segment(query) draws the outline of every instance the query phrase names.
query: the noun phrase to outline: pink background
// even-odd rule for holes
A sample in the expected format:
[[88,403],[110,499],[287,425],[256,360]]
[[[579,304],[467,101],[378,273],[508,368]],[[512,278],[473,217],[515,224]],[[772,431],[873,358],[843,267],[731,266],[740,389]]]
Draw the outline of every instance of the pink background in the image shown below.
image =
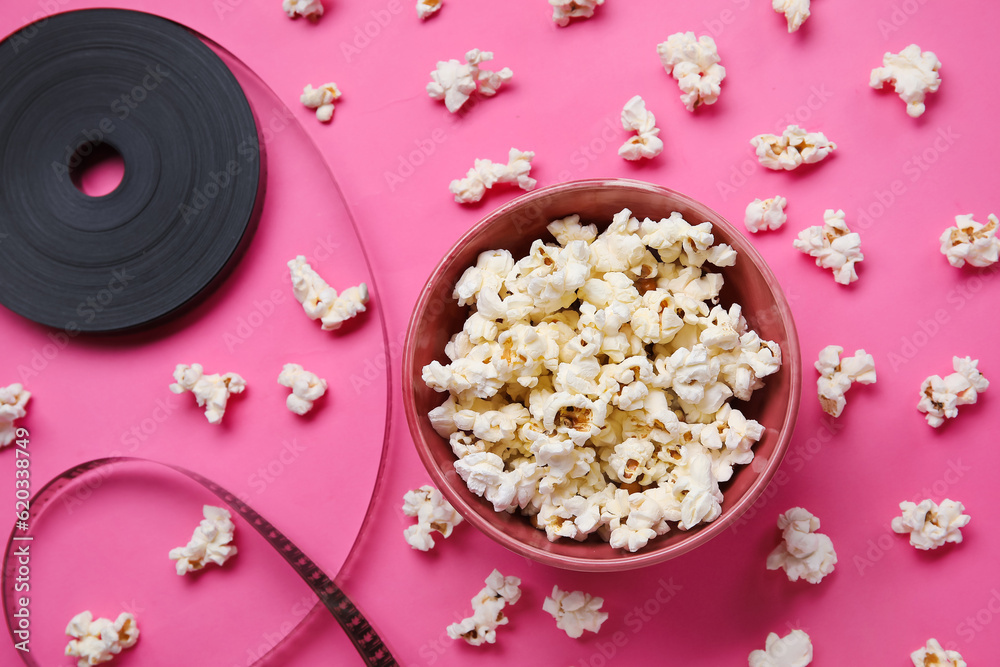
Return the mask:
[[[9,0],[0,9],[3,35],[46,13],[101,5],[147,10],[190,25],[227,48],[260,76],[302,125],[288,124],[281,109],[261,113],[276,124],[266,213],[245,260],[216,294],[175,325],[127,339],[71,340],[64,350],[52,346],[48,331],[2,310],[0,383],[19,382],[19,368],[41,367],[23,381],[34,394],[24,426],[31,430],[32,478],[36,486],[73,464],[117,451],[187,465],[243,495],[330,573],[339,570],[364,519],[387,423],[389,432],[381,486],[344,584],[404,665],[530,664],[590,666],[647,662],[653,654],[680,664],[742,664],[770,632],[802,627],[814,640],[817,667],[845,664],[909,665],[908,654],[933,635],[975,665],[993,664],[1000,653],[1000,542],[991,513],[1000,497],[991,473],[998,466],[996,388],[942,429],[930,429],[915,408],[922,378],[949,373],[951,355],[974,356],[987,378],[1000,379],[995,332],[1000,285],[994,272],[949,267],[936,239],[959,213],[982,219],[1000,208],[995,197],[999,53],[992,46],[1000,8],[993,3],[818,1],[805,27],[791,36],[765,0],[707,0],[696,3],[609,0],[594,19],[556,28],[545,0],[494,2],[447,0],[440,14],[421,24],[408,1],[326,2],[327,12],[318,24],[286,19],[277,0]],[[795,314],[804,358],[804,394],[796,435],[777,482],[736,529],[691,554],[642,571],[603,575],[559,571],[515,557],[464,524],[430,553],[415,552],[403,540],[402,495],[429,479],[412,448],[402,411],[398,375],[401,345],[412,304],[438,259],[480,216],[517,193],[497,190],[476,207],[454,203],[446,187],[479,157],[500,160],[511,146],[537,152],[533,174],[544,185],[577,178],[622,176],[648,180],[690,194],[739,224],[748,201],[780,194],[789,199],[787,227],[752,239],[781,281]],[[57,507],[43,517],[33,568],[33,653],[40,664],[71,665],[61,654],[65,622],[84,607],[106,617],[134,608],[144,636],[119,665],[169,665],[183,649],[187,664],[245,665],[307,615],[308,591],[247,526],[238,528],[239,555],[228,568],[190,580],[174,576],[166,551],[187,541],[208,495],[169,473],[121,469],[78,505]],[[321,333],[292,300],[285,261],[302,252],[336,288],[371,279],[323,163],[338,180],[371,260],[376,308],[342,334]],[[690,115],[655,55],[655,45],[681,29],[714,35],[728,73],[719,103]],[[764,558],[777,542],[776,515],[797,504],[817,514],[839,553],[838,569],[817,587],[764,570]],[[453,116],[423,92],[434,64],[476,47],[493,51],[515,80],[495,97]],[[910,119],[897,96],[868,88],[869,70],[913,41],[941,58],[943,83],[921,119]],[[825,208],[843,208],[866,253],[857,284],[845,288],[790,246],[797,231],[820,222]],[[471,612],[470,600],[493,567],[522,578],[524,594],[493,646],[474,648],[448,640],[443,628]],[[960,499],[973,517],[963,543],[922,554],[888,528],[900,500]],[[823,415],[814,395],[816,353],[827,343],[874,353],[880,381],[850,390],[846,412],[836,423]],[[839,143],[829,161],[799,173],[774,173],[757,166],[747,140],[757,133],[780,131],[789,116]],[[174,364],[195,360],[212,372],[239,371],[250,383],[218,429],[207,424],[190,396],[174,397],[167,389]],[[317,613],[283,645],[275,665],[359,664],[330,616]],[[610,617],[599,634],[569,640],[540,606],[553,585],[603,596]],[[617,121],[623,103],[638,93],[656,115],[666,149],[656,160],[634,166],[615,155],[627,135]],[[330,379],[331,389],[314,416],[301,420],[285,410],[277,373],[292,360]],[[328,127],[296,101],[303,85],[330,80],[345,92]],[[0,497],[13,504],[14,451],[0,452]],[[236,331],[257,310],[261,315],[245,340]],[[5,642],[0,661],[12,665],[18,654]],[[394,383],[387,401],[386,352]]]

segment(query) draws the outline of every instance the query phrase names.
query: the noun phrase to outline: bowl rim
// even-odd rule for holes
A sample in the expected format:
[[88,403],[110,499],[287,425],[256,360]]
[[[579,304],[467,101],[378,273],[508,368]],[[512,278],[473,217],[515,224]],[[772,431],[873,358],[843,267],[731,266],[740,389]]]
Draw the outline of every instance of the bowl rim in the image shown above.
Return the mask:
[[[756,502],[775,475],[789,448],[796,424],[801,395],[801,356],[796,327],[788,301],[771,268],[749,240],[721,214],[689,196],[666,187],[643,181],[625,178],[597,178],[570,181],[544,187],[521,195],[497,207],[481,218],[458,239],[441,258],[423,286],[411,314],[403,347],[402,382],[404,409],[410,434],[418,454],[433,483],[464,519],[488,537],[509,550],[543,564],[569,570],[595,572],[625,571],[664,562],[688,552],[718,536],[739,520],[742,514]],[[439,282],[452,257],[472,239],[500,218],[554,192],[586,191],[595,189],[610,189],[645,192],[675,199],[711,218],[713,227],[719,223],[735,241],[739,255],[748,257],[760,273],[767,287],[787,334],[781,365],[789,371],[789,396],[773,453],[766,466],[728,512],[679,543],[657,550],[640,550],[634,553],[623,552],[620,558],[601,560],[555,553],[511,538],[469,504],[463,496],[455,492],[426,447],[420,445],[422,438],[417,422],[428,416],[417,414],[411,378],[415,378],[415,330],[431,299],[430,287]]]

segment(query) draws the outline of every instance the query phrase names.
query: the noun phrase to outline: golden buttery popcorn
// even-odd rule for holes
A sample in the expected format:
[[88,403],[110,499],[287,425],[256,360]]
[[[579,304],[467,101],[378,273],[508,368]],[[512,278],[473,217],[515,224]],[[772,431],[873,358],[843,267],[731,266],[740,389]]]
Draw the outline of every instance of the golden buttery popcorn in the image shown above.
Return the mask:
[[177,575],[184,575],[189,572],[201,570],[211,562],[221,566],[237,554],[237,547],[231,544],[234,537],[235,526],[231,519],[231,514],[223,508],[207,505],[203,505],[204,518],[195,530],[189,543],[185,546],[172,549],[168,554],[170,559],[176,562]]
[[21,383],[15,383],[5,387],[0,387],[0,448],[7,446],[14,441],[16,433],[15,420],[26,417],[26,406],[32,394],[25,389]]
[[168,388],[177,395],[189,390],[196,397],[198,405],[205,407],[205,414],[210,424],[219,424],[224,416],[230,395],[242,393],[246,387],[246,382],[241,376],[235,373],[215,374],[205,374],[202,365],[196,363],[191,365],[177,364],[173,376],[175,380]]
[[892,83],[897,94],[907,105],[907,114],[912,117],[919,117],[924,113],[926,94],[938,91],[941,81],[938,71],[941,67],[941,63],[933,52],[923,52],[917,44],[911,44],[897,54],[886,52],[883,58],[883,66],[871,70],[870,87],[882,90],[884,83]]
[[521,579],[511,576],[505,577],[495,568],[486,580],[486,586],[472,599],[473,615],[447,627],[446,632],[453,640],[463,639],[470,645],[479,646],[485,643],[496,643],[496,627],[507,624],[509,620],[503,611],[508,604],[513,605],[520,599],[521,593],[519,588]]
[[749,328],[739,305],[718,305],[723,276],[707,267],[735,264],[736,252],[726,244],[716,244],[710,223],[691,224],[676,212],[660,220],[639,220],[624,208],[602,234],[573,215],[548,225],[558,244],[535,240],[528,255],[516,261],[508,250],[485,251],[457,282],[453,297],[471,310],[461,332],[454,334],[444,350],[449,363],[434,361],[423,368],[423,381],[449,398],[428,416],[437,433],[448,439],[456,457],[455,468],[470,489],[500,511],[524,513],[553,541],[563,538],[582,540],[595,533],[615,547],[634,552],[675,525],[685,531],[721,515],[722,484],[731,478],[735,466],[749,463],[765,428],[730,404],[730,399],[748,400],[781,365],[781,349]]
[[658,136],[660,130],[655,125],[655,116],[646,109],[645,103],[641,96],[636,95],[625,104],[621,116],[623,128],[637,133],[619,148],[618,154],[627,160],[634,161],[644,158],[651,158],[660,154],[663,149],[663,142]]
[[309,84],[306,85],[299,101],[308,108],[316,110],[316,117],[321,122],[329,122],[332,118],[335,106],[333,103],[343,95],[335,83],[329,82],[315,89]]
[[94,619],[92,614],[88,609],[72,618],[66,629],[66,634],[72,637],[65,649],[65,655],[78,658],[77,667],[85,667],[110,661],[124,649],[135,646],[140,633],[132,614],[122,612],[115,621],[105,618]]
[[810,583],[817,584],[827,575],[832,572],[837,561],[837,556],[831,540],[827,535],[816,532],[820,527],[820,520],[803,508],[794,507],[779,516],[777,524],[782,533],[782,541],[768,556],[766,566],[768,570],[784,569],[790,581],[804,579]]
[[769,633],[765,643],[765,649],[751,652],[748,659],[749,667],[805,667],[811,663],[813,658],[813,649],[809,635],[802,630],[795,629],[783,637],[773,632]]
[[710,105],[716,103],[721,91],[721,83],[726,75],[726,70],[720,63],[720,59],[715,41],[711,36],[705,35],[698,37],[692,32],[679,32],[669,36],[666,41],[658,44],[657,51],[662,64],[668,73],[673,76],[682,92],[681,99],[688,111],[693,111],[701,105]]

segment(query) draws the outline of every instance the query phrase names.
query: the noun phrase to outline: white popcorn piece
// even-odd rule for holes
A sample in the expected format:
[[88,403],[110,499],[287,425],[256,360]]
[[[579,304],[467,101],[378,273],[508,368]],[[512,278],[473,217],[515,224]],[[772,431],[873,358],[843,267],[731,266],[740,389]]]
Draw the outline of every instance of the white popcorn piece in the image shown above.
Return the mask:
[[92,614],[88,609],[74,617],[67,626],[66,634],[73,638],[68,643],[65,650],[65,655],[78,658],[77,667],[85,667],[110,661],[124,649],[133,647],[139,638],[139,630],[133,615],[122,612],[115,621],[105,618],[94,619]]
[[224,416],[230,395],[242,393],[246,387],[246,382],[241,376],[235,373],[216,374],[206,375],[201,364],[196,363],[189,366],[185,364],[178,364],[173,374],[175,381],[168,388],[177,395],[189,390],[196,397],[198,406],[205,406],[205,414],[210,424],[219,424]]
[[811,663],[813,658],[813,649],[809,635],[804,631],[797,629],[792,629],[784,638],[773,632],[769,633],[765,643],[765,649],[752,651],[748,657],[749,667],[805,667]]
[[696,38],[693,32],[680,32],[669,36],[666,42],[658,44],[657,49],[661,62],[668,73],[676,79],[682,92],[681,98],[688,110],[693,112],[698,106],[715,104],[721,91],[721,83],[727,72],[721,64],[715,41],[711,36],[703,35]]
[[469,169],[465,178],[452,180],[448,188],[458,203],[474,203],[481,200],[486,190],[498,183],[515,184],[523,190],[530,191],[536,186],[537,181],[529,176],[534,153],[511,148],[509,152],[507,164],[497,163],[484,159],[476,159],[473,167]]
[[334,102],[340,98],[342,94],[335,83],[331,82],[323,85],[315,89],[309,84],[306,85],[300,99],[301,103],[308,108],[316,110],[316,116],[319,121],[324,122],[329,122],[332,118],[334,110]]
[[236,547],[232,543],[234,536],[235,526],[228,511],[219,507],[204,505],[203,510],[204,518],[194,531],[191,539],[186,546],[172,549],[169,553],[169,559],[176,561],[176,570],[178,575],[184,575],[189,572],[201,570],[211,562],[221,566],[238,553]]
[[912,43],[897,54],[886,52],[883,57],[883,66],[871,70],[870,87],[881,90],[886,82],[893,83],[895,91],[907,105],[907,114],[912,117],[919,117],[924,113],[926,94],[938,91],[941,81],[938,71],[941,67],[941,63],[933,52],[922,52],[918,45]]
[[283,9],[290,18],[306,17],[310,20],[315,21],[324,14],[324,8],[322,0],[283,0]]
[[863,260],[864,256],[860,248],[861,239],[859,234],[850,231],[846,223],[844,210],[827,209],[824,213],[824,225],[808,227],[800,232],[797,239],[793,241],[793,246],[800,251],[815,258],[817,266],[831,269],[838,284],[847,285],[858,280],[855,264]]
[[348,320],[365,311],[365,306],[369,300],[369,291],[365,282],[349,288],[338,295],[337,291],[328,285],[306,261],[304,256],[300,255],[288,262],[294,295],[311,320],[321,320],[323,330],[337,330]]
[[564,630],[570,638],[580,638],[585,630],[594,633],[599,632],[601,625],[608,619],[608,613],[599,611],[605,601],[600,597],[594,597],[581,591],[561,591],[558,586],[554,586],[551,596],[547,596],[543,602],[543,610],[553,616],[556,620],[558,628]]
[[833,571],[837,558],[832,542],[827,535],[816,532],[820,526],[820,520],[803,508],[794,507],[778,517],[778,527],[782,532],[782,541],[768,556],[766,565],[768,570],[784,569],[790,581],[795,581],[802,578],[811,583],[816,584]]
[[418,17],[422,20],[426,19],[440,10],[443,4],[443,0],[417,0],[416,9]]
[[322,397],[326,392],[328,386],[326,380],[320,378],[315,374],[306,370],[299,364],[289,363],[284,365],[277,381],[280,385],[290,388],[293,392],[286,398],[286,406],[292,412],[301,416],[312,410],[315,401]]
[[663,142],[658,136],[660,130],[655,125],[655,116],[646,109],[645,103],[641,96],[636,95],[625,104],[621,116],[622,124],[625,130],[637,132],[636,136],[632,137],[619,148],[618,154],[627,160],[634,161],[644,158],[651,158],[660,154],[663,149]]
[[986,267],[996,263],[1000,257],[1000,239],[996,235],[1000,221],[995,214],[990,214],[986,224],[979,223],[973,220],[973,216],[969,214],[956,216],[956,225],[946,229],[940,237],[940,249],[953,267],[962,267],[967,263],[976,267]]
[[15,383],[5,387],[0,387],[0,448],[7,446],[14,441],[16,434],[15,420],[26,417],[26,406],[32,394],[25,389],[21,383]]
[[958,543],[962,542],[961,528],[968,524],[971,517],[962,513],[966,510],[961,502],[945,499],[940,505],[929,499],[924,499],[918,504],[908,501],[901,502],[899,506],[902,512],[901,516],[893,518],[891,525],[894,532],[902,534],[909,533],[911,545],[920,550],[935,549],[951,542]]
[[942,425],[945,419],[957,417],[958,407],[962,405],[975,404],[978,399],[978,394],[984,392],[989,386],[989,382],[978,369],[978,360],[974,360],[969,357],[962,358],[955,356],[953,360],[954,372],[943,378],[937,375],[929,376],[921,385],[918,410],[924,414],[929,425],[936,428]]
[[772,134],[763,134],[755,136],[750,142],[755,148],[758,160],[761,165],[773,170],[793,170],[804,164],[810,164],[820,162],[836,149],[838,145],[828,140],[822,132],[811,133],[796,125],[788,125],[780,136]]
[[[450,395],[428,415],[432,425],[455,453],[454,467],[471,491],[492,504],[495,511],[520,512],[553,541],[565,538],[583,540],[595,533],[613,548],[636,552],[675,526],[686,531],[721,516],[723,495],[720,484],[731,479],[735,468],[753,461],[752,447],[764,434],[763,426],[726,403],[731,397],[747,400],[781,364],[781,348],[750,330],[739,306],[716,306],[723,286],[723,275],[709,271],[708,265],[731,266],[737,260],[733,248],[716,243],[711,223],[691,224],[676,212],[660,220],[639,220],[623,208],[602,233],[575,214],[550,223],[548,230],[558,243],[534,241],[527,256],[517,260],[506,249],[483,252],[458,280],[452,296],[470,311],[463,326],[444,347],[448,362],[432,361],[421,374],[427,386]],[[459,634],[475,629],[470,619]]]
[[494,56],[493,52],[471,49],[465,56],[466,62],[461,64],[458,60],[439,61],[431,75],[432,81],[425,86],[429,96],[436,100],[443,100],[449,112],[456,113],[465,103],[475,91],[486,98],[495,95],[501,85],[512,79],[512,71],[506,67],[496,72],[480,68],[480,64],[492,60]]
[[449,625],[446,630],[448,635],[454,640],[463,639],[470,645],[479,646],[485,643],[495,643],[497,626],[508,624],[509,620],[503,611],[507,604],[513,605],[519,600],[521,593],[519,587],[522,580],[511,576],[505,577],[495,568],[486,580],[486,586],[472,599],[473,615],[460,622]]
[[572,18],[589,18],[593,16],[596,8],[604,3],[604,0],[549,0],[550,5],[553,7],[553,20],[558,26],[563,27],[567,26]]
[[750,232],[754,233],[764,230],[778,230],[787,220],[787,216],[784,212],[784,208],[787,204],[787,200],[781,196],[777,195],[766,200],[756,199],[747,206],[745,213],[745,225]]
[[920,648],[911,653],[911,657],[914,667],[967,667],[967,664],[959,652],[952,650],[945,650],[935,638],[929,638],[925,646]]
[[404,538],[412,548],[426,552],[435,546],[433,531],[445,538],[449,537],[455,526],[462,522],[462,518],[437,489],[430,485],[424,485],[416,489],[409,491],[404,495],[403,511],[408,516],[417,517],[417,524],[404,529]]
[[810,15],[810,0],[772,0],[772,7],[775,12],[784,14],[787,21],[789,33],[796,32]]
[[857,350],[852,357],[840,357],[844,351],[842,347],[834,345],[828,345],[820,351],[815,367],[820,374],[817,384],[819,401],[824,412],[834,417],[840,417],[846,404],[845,394],[854,382],[865,384],[872,384],[876,382],[876,374],[873,356],[862,349]]

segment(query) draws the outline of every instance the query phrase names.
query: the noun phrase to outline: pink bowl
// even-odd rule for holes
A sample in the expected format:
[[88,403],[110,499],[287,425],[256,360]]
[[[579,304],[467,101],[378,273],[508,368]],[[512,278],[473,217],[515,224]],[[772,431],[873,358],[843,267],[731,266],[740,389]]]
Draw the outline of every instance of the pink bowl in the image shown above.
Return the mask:
[[[623,179],[577,181],[544,188],[519,197],[489,214],[454,245],[431,275],[415,306],[405,343],[402,387],[407,420],[416,448],[435,485],[468,522],[510,550],[549,565],[579,571],[617,571],[647,566],[684,554],[725,531],[758,498],[775,473],[789,445],[798,410],[801,380],[799,347],[791,312],[775,277],[751,244],[720,215],[682,194],[648,183]],[[567,540],[552,542],[524,516],[495,511],[490,503],[471,492],[454,469],[455,457],[448,442],[433,430],[427,414],[448,397],[427,387],[421,379],[422,367],[434,360],[448,362],[443,350],[451,335],[461,330],[468,312],[451,297],[456,281],[484,250],[507,248],[517,259],[526,255],[534,238],[552,240],[545,228],[549,222],[578,212],[583,224],[596,223],[602,230],[622,208],[629,208],[636,217],[659,219],[677,210],[692,223],[707,221],[713,223],[716,241],[731,244],[739,254],[736,266],[720,269],[726,282],[720,299],[724,306],[738,301],[749,324],[762,338],[779,343],[783,361],[780,372],[765,378],[765,387],[755,392],[749,402],[734,401],[734,406],[765,426],[765,435],[755,447],[756,457],[752,465],[737,467],[732,479],[722,487],[725,497],[719,519],[688,531],[673,529],[636,553],[614,549],[595,535],[582,542]]]

